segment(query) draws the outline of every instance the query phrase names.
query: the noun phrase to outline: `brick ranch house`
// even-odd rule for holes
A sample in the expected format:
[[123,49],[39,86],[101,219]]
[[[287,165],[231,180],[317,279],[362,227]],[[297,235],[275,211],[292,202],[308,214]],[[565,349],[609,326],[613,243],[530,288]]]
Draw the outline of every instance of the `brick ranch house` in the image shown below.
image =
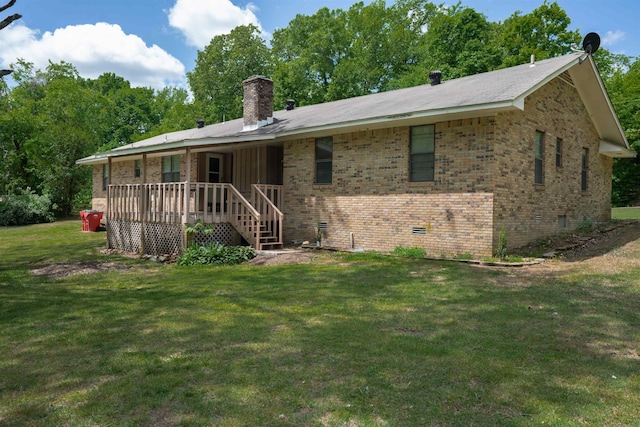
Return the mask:
[[257,249],[276,248],[293,241],[315,241],[319,227],[323,246],[390,251],[397,246],[422,247],[431,255],[468,253],[485,257],[496,251],[500,230],[505,230],[509,247],[516,247],[542,237],[574,228],[584,220],[609,221],[613,157],[633,156],[592,57],[577,53],[443,82],[435,75],[431,84],[303,107],[289,103],[284,110],[273,112],[273,81],[257,75],[244,81],[244,118],[161,135],[78,160],[79,164],[93,166],[93,208],[106,212],[108,246],[149,253],[179,253],[185,242],[184,226],[198,220],[217,225],[214,238],[236,244],[243,238]]

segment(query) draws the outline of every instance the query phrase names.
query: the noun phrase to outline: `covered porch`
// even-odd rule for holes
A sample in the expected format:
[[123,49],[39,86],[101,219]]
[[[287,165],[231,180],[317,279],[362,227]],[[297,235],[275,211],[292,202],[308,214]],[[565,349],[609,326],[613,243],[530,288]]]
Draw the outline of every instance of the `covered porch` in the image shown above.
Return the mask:
[[180,253],[187,245],[186,225],[198,222],[214,226],[214,234],[208,239],[228,244],[238,244],[243,240],[257,250],[281,248],[283,244],[282,182],[282,148],[275,146],[256,146],[234,150],[218,146],[214,152],[211,147],[146,153],[134,156],[109,157],[104,167],[104,207],[107,230],[108,247],[156,255]]

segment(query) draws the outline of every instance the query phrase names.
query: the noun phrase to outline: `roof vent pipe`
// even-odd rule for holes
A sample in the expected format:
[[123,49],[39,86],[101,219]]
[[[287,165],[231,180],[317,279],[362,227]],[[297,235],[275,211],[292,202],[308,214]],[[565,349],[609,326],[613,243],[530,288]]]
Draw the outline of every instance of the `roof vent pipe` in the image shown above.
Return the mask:
[[285,102],[285,109],[288,111],[290,111],[294,109],[295,107],[295,100],[291,99],[287,99]]
[[440,71],[434,70],[429,73],[429,77],[431,86],[439,85],[441,82],[442,72]]
[[530,58],[530,67],[535,67],[535,56],[533,53]]
[[197,122],[197,128],[203,128],[205,124],[205,120],[203,119],[198,119]]

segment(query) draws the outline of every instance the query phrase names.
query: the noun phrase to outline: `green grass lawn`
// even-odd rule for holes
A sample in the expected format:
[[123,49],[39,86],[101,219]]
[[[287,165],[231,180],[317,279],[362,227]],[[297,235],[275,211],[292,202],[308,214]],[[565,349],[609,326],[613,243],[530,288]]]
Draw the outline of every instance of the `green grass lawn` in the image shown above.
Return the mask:
[[[178,267],[99,254],[96,249],[104,245],[105,233],[81,233],[79,220],[54,224],[0,229],[0,426],[363,426],[484,425],[525,426],[638,425],[640,418],[640,269],[635,267],[613,274],[586,273],[577,268],[564,272],[525,276],[520,270],[496,270],[452,263],[364,254],[326,254],[311,264],[225,267]],[[54,279],[34,276],[28,270],[54,262],[111,261],[131,267],[127,270]]]
[[612,219],[616,219],[623,220],[627,219],[640,220],[640,207],[618,207],[612,209]]

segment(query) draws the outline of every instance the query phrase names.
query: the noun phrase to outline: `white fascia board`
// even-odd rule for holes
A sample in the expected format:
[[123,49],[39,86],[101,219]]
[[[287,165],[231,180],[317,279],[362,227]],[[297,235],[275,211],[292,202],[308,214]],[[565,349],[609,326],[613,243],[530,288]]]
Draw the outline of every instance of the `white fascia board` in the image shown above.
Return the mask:
[[297,129],[278,133],[277,138],[281,140],[291,137],[297,137],[308,134],[327,134],[338,131],[343,132],[351,131],[355,129],[376,129],[397,126],[410,125],[414,122],[423,122],[426,120],[431,119],[435,122],[465,118],[470,118],[490,116],[502,111],[507,111],[517,109],[524,110],[524,100],[510,100],[500,102],[478,105],[474,105],[441,109],[422,111],[351,121]]
[[610,112],[614,121],[621,139],[625,144],[627,150],[634,153],[633,157],[635,157],[635,153],[631,149],[625,133],[607,91],[596,65],[591,55],[588,56],[589,63],[592,68],[595,75],[601,91],[604,97]]
[[599,146],[599,153],[608,157],[617,158],[632,158],[636,157],[636,152],[621,146],[612,143],[607,141],[601,140]]
[[189,147],[202,146],[211,146],[269,140],[275,139],[274,135],[268,134],[266,135],[252,135],[232,137],[227,137],[218,139],[210,138],[205,138],[193,140],[188,140],[144,146],[117,149],[96,154],[76,161],[76,164],[83,165],[88,165],[106,163],[109,157],[113,158],[118,157],[133,156],[146,153],[175,151],[177,149],[185,149]]
[[81,165],[87,165],[102,164],[107,162],[107,158],[98,157],[97,155],[93,155],[77,160],[74,164]]

